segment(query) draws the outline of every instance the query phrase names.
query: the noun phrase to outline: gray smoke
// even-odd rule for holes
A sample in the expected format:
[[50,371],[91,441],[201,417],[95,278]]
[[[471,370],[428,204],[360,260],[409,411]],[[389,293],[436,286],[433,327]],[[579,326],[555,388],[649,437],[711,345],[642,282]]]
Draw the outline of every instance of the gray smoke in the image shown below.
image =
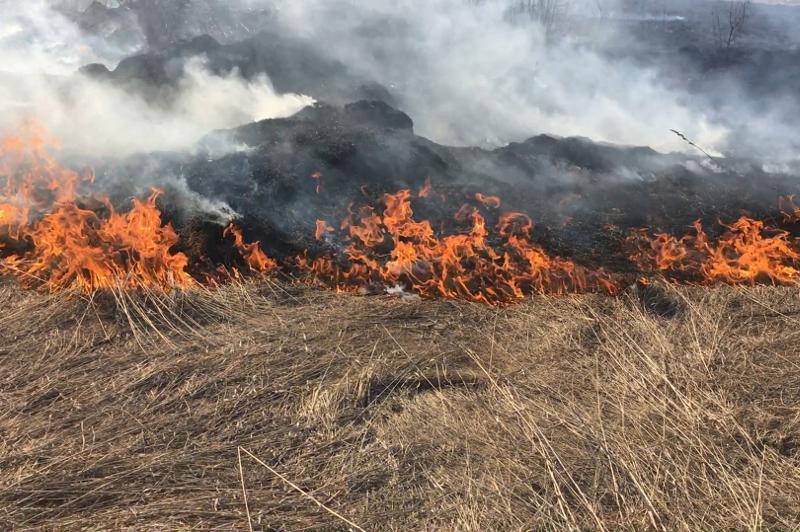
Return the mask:
[[[76,149],[120,154],[144,150],[187,148],[209,130],[292,113],[312,101],[303,95],[277,95],[266,77],[244,80],[235,71],[222,75],[211,75],[200,57],[191,63],[180,86],[181,95],[167,111],[123,90],[73,75],[78,66],[97,61],[112,67],[135,47],[157,47],[195,34],[210,33],[225,43],[249,36],[263,27],[309,42],[322,56],[341,61],[356,75],[387,85],[400,107],[414,118],[417,133],[438,142],[454,145],[498,146],[543,132],[630,145],[646,145],[661,151],[697,152],[670,130],[679,130],[709,153],[757,157],[776,167],[797,159],[798,138],[792,118],[798,112],[797,96],[788,93],[762,100],[740,78],[717,76],[693,86],[681,78],[704,75],[690,72],[666,53],[641,55],[636,50],[657,48],[645,35],[629,33],[626,23],[684,24],[685,16],[670,12],[670,5],[693,6],[701,14],[693,24],[704,24],[708,5],[686,1],[564,0],[525,3],[518,0],[303,0],[197,0],[174,2],[167,0],[129,0],[142,40],[122,40],[81,31],[72,20],[53,11],[53,2],[0,0],[0,8],[14,15],[0,19],[0,57],[7,72],[0,81],[0,127],[21,115],[36,114]],[[552,17],[528,16],[519,4],[558,6]],[[785,33],[774,14],[756,22],[775,26],[775,35]]]
[[683,150],[686,146],[668,130],[680,129],[710,150],[723,145],[729,130],[684,101],[684,95],[666,89],[657,79],[656,71],[621,59],[612,61],[566,33],[556,38],[548,35],[548,29],[534,20],[520,21],[509,17],[509,1],[494,0],[472,3],[461,0],[376,0],[367,4],[349,0],[308,0],[303,2],[279,1],[279,18],[292,32],[324,44],[325,49],[372,78],[386,83],[400,96],[401,106],[414,117],[418,132],[440,142],[461,145],[502,144],[538,133],[586,136],[596,140],[650,146],[662,151]]

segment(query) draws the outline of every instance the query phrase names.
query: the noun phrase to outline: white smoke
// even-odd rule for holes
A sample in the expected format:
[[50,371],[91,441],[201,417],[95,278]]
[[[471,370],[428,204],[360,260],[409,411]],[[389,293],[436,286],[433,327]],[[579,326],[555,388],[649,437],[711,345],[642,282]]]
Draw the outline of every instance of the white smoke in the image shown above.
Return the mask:
[[137,50],[134,48],[121,48],[99,38],[83,34],[75,23],[60,11],[54,8],[55,3],[44,0],[0,0],[0,73],[66,75],[86,64],[95,62],[114,63]]
[[[626,14],[618,0],[565,0],[585,26],[565,29],[555,40],[542,25],[508,18],[509,0],[275,0],[217,0],[218,8],[243,12],[269,7],[273,26],[316,45],[319,53],[342,61],[354,73],[388,86],[400,107],[414,118],[417,132],[439,142],[457,145],[500,145],[542,133],[583,136],[596,140],[652,147],[660,151],[695,151],[669,130],[679,130],[710,153],[732,152],[773,159],[792,159],[799,148],[790,105],[779,101],[755,102],[736,87],[739,81],[722,84],[700,98],[665,84],[656,64],[650,68],[626,58],[635,54],[610,55],[596,46],[640,46],[635,37],[618,34],[613,20],[626,17],[672,16],[644,11]],[[22,115],[33,114],[53,129],[70,147],[107,154],[147,150],[185,149],[211,129],[232,127],[251,120],[289,115],[312,101],[301,95],[277,95],[266,78],[243,82],[235,73],[215,77],[198,60],[189,66],[174,105],[166,109],[114,87],[74,75],[78,66],[97,61],[111,67],[134,50],[116,48],[104,39],[83,34],[72,21],[54,11],[47,0],[0,0],[0,113],[0,127],[6,127]]]
[[277,94],[266,75],[247,82],[234,72],[224,76],[211,75],[201,58],[190,61],[168,108],[112,85],[77,73],[76,68],[99,60],[112,66],[130,51],[112,49],[84,35],[73,22],[53,9],[50,4],[42,0],[0,0],[0,12],[11,14],[0,19],[0,120],[0,130],[10,131],[23,121],[34,121],[44,126],[63,142],[65,150],[98,156],[109,155],[123,156],[136,152],[188,149],[211,130],[234,127],[251,121],[291,115],[314,101],[309,97],[292,94]]

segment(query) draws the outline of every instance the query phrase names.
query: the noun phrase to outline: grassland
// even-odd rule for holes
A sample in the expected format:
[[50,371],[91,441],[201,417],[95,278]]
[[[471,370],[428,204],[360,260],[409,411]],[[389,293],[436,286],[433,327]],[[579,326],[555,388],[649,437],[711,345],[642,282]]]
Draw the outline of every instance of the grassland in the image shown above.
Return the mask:
[[53,296],[23,291],[10,284],[0,290],[0,528],[10,530],[372,530],[798,529],[800,522],[800,292],[789,288],[663,288],[628,290],[620,296],[535,297],[504,310],[451,302],[349,296],[271,284],[236,285],[213,292],[195,291],[179,295]]

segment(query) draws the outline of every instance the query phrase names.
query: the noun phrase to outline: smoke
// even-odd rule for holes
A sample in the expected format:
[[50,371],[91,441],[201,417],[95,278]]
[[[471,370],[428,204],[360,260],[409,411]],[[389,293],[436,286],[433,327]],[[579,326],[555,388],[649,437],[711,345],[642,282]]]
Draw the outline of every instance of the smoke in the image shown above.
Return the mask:
[[[171,151],[189,149],[201,138],[214,129],[227,128],[262,119],[287,116],[312,103],[312,99],[299,95],[276,95],[266,75],[249,82],[243,81],[235,72],[223,77],[211,75],[199,58],[188,63],[183,77],[179,82],[177,93],[166,109],[161,103],[152,103],[123,89],[79,75],[66,78],[47,78],[43,76],[25,76],[12,88],[0,87],[3,101],[17,101],[15,109],[3,109],[5,127],[11,127],[25,119],[31,119],[43,124],[63,142],[65,150],[97,156],[124,156],[132,153],[150,151]],[[12,94],[2,93],[3,88]]]
[[[647,145],[662,152],[694,150],[670,131],[677,129],[708,152],[791,160],[797,157],[797,134],[789,119],[797,108],[796,96],[756,101],[738,79],[717,79],[693,93],[685,79],[698,73],[684,72],[660,52],[647,57],[634,51],[658,46],[622,29],[626,22],[644,21],[683,22],[685,17],[664,11],[626,11],[619,0],[547,0],[528,4],[556,6],[552,17],[527,16],[509,8],[518,0],[303,0],[188,0],[180,3],[180,13],[201,16],[229,41],[246,37],[266,23],[277,35],[284,33],[312,44],[320,56],[341,61],[355,75],[387,85],[399,106],[413,117],[417,133],[443,144],[497,146],[545,133],[632,145]],[[189,63],[169,106],[153,102],[120,88],[75,74],[77,67],[99,61],[111,67],[134,51],[112,39],[87,35],[45,0],[0,0],[0,9],[11,14],[0,22],[0,127],[7,128],[21,117],[34,116],[54,130],[70,149],[104,155],[123,155],[138,151],[186,149],[212,129],[233,127],[253,120],[290,115],[313,101],[303,95],[277,94],[267,77],[244,80],[234,71],[222,76],[211,74],[201,58]],[[145,10],[179,5],[151,0],[134,4],[155,18],[160,11]],[[178,33],[192,31],[184,20]]]
[[[386,84],[396,94],[398,105],[414,118],[417,132],[438,142],[459,145],[501,145],[540,133],[574,136],[630,145],[647,145],[661,152],[699,153],[671,132],[675,128],[710,153],[761,159],[771,163],[797,161],[800,142],[794,120],[798,110],[796,63],[799,55],[788,47],[784,58],[775,53],[769,67],[758,65],[764,60],[746,49],[720,51],[703,41],[711,39],[712,27],[707,6],[682,1],[673,14],[670,2],[626,2],[615,0],[549,0],[525,2],[514,0],[375,0],[365,3],[354,0],[277,0],[279,21],[294,35],[301,35],[360,74]],[[800,10],[790,11],[755,7],[748,25],[757,35],[745,36],[744,43],[757,49],[784,46],[786,31],[775,20],[800,21]],[[513,16],[511,6],[522,4],[561,7],[554,18]],[[658,36],[646,31],[658,25]]]
[[0,0],[0,11],[13,14],[0,20],[0,130],[9,133],[25,120],[40,123],[62,141],[65,151],[100,156],[125,156],[136,152],[180,150],[188,149],[211,130],[234,127],[251,121],[291,115],[314,101],[309,97],[293,94],[277,94],[266,75],[245,82],[235,71],[223,76],[211,75],[202,58],[196,58],[187,64],[168,105],[152,101],[124,89],[77,73],[79,66],[99,61],[112,66],[132,50],[115,48],[106,40],[86,35],[69,19],[43,0],[32,0],[20,3],[16,0]]
[[376,0],[367,4],[349,0],[309,0],[302,2],[282,1],[278,10],[280,21],[294,33],[323,44],[326,50],[369,77],[385,83],[399,96],[401,106],[413,116],[418,133],[440,142],[459,145],[494,145],[520,140],[536,133],[586,136],[596,140],[650,146],[661,151],[686,150],[686,145],[669,132],[678,128],[710,151],[723,146],[728,130],[686,102],[686,95],[665,88],[658,80],[657,71],[622,59],[610,60],[589,46],[568,36],[557,39],[549,38],[548,28],[529,19],[523,22],[509,18],[508,1],[488,0],[479,3],[462,0]]

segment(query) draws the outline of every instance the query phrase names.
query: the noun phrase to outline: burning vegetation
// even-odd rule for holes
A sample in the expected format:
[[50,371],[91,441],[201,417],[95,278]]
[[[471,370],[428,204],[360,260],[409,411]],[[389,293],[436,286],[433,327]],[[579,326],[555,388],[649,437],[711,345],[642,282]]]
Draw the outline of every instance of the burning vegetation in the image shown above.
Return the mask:
[[[746,23],[723,43],[707,2],[620,0],[445,0],[430,2],[289,2],[277,0],[0,0],[8,5],[0,23],[0,530],[800,530],[800,201],[800,138],[792,118],[800,115],[800,47],[794,45],[800,10],[754,2]],[[714,2],[732,13],[743,2]]]
[[155,205],[160,191],[154,190],[147,200],[134,199],[131,209],[125,213],[118,213],[106,196],[79,197],[78,191],[82,184],[92,182],[93,174],[89,170],[83,173],[65,169],[50,154],[48,149],[56,144],[43,130],[33,129],[26,136],[5,138],[1,141],[0,166],[5,185],[0,206],[4,244],[3,268],[14,275],[26,286],[39,286],[51,291],[72,289],[84,292],[113,288],[129,289],[187,287],[195,281],[187,274],[188,257],[182,253],[171,251],[180,238],[170,224],[163,224],[160,211]]
[[[584,265],[549,252],[533,239],[534,220],[526,213],[503,211],[500,197],[477,193],[453,215],[454,230],[436,230],[432,221],[415,217],[413,202],[433,201],[430,179],[416,194],[407,189],[383,194],[379,205],[351,205],[337,229],[327,220],[316,220],[315,238],[320,246],[279,260],[270,256],[260,242],[247,242],[241,227],[232,222],[222,233],[223,242],[240,257],[234,264],[211,264],[203,255],[196,263],[180,248],[183,235],[164,219],[157,203],[162,192],[155,188],[146,199],[133,199],[130,209],[121,213],[106,196],[91,192],[95,174],[90,170],[76,171],[61,166],[52,153],[57,144],[42,128],[31,128],[23,135],[5,138],[0,145],[0,172],[5,180],[0,209],[3,244],[2,268],[25,286],[51,291],[75,290],[86,293],[111,288],[173,290],[237,276],[243,271],[255,275],[285,275],[294,282],[328,287],[344,292],[378,293],[389,288],[406,290],[426,298],[448,298],[499,305],[521,301],[528,293],[557,294],[588,292],[617,293],[620,287],[638,277],[645,283],[650,275],[662,275],[674,281],[708,285],[716,283],[741,284],[765,283],[792,285],[800,281],[800,243],[782,225],[791,225],[798,219],[796,208],[775,224],[742,216],[731,224],[720,223],[719,236],[711,237],[697,220],[687,235],[679,236],[639,229],[626,238],[629,266],[615,271]],[[316,191],[322,174],[315,174]]]
[[[455,221],[466,227],[462,233],[438,236],[429,220],[415,220],[411,202],[413,193],[406,189],[393,194],[384,194],[382,215],[369,205],[363,206],[343,221],[340,226],[347,244],[343,266],[330,257],[309,258],[305,256],[298,260],[299,269],[325,284],[344,290],[356,290],[371,286],[404,286],[427,298],[441,297],[494,304],[511,302],[522,299],[528,293],[565,293],[591,291],[615,292],[616,286],[612,278],[600,270],[594,271],[579,266],[571,261],[552,256],[530,240],[533,222],[529,216],[515,212],[502,213],[493,231],[477,206],[464,204],[455,215]],[[479,195],[478,200],[493,208],[500,208],[500,199],[485,203]],[[317,236],[324,237],[327,233],[318,231]]]
[[681,237],[661,233],[653,235],[642,229],[628,239],[635,249],[631,255],[632,262],[643,271],[663,273],[672,278],[708,285],[720,282],[731,284],[754,284],[761,282],[784,285],[792,285],[798,283],[800,272],[800,250],[797,240],[788,231],[769,225],[762,221],[743,216],[730,225],[719,222],[724,231],[715,241],[710,238],[700,221],[695,222],[690,233]]

